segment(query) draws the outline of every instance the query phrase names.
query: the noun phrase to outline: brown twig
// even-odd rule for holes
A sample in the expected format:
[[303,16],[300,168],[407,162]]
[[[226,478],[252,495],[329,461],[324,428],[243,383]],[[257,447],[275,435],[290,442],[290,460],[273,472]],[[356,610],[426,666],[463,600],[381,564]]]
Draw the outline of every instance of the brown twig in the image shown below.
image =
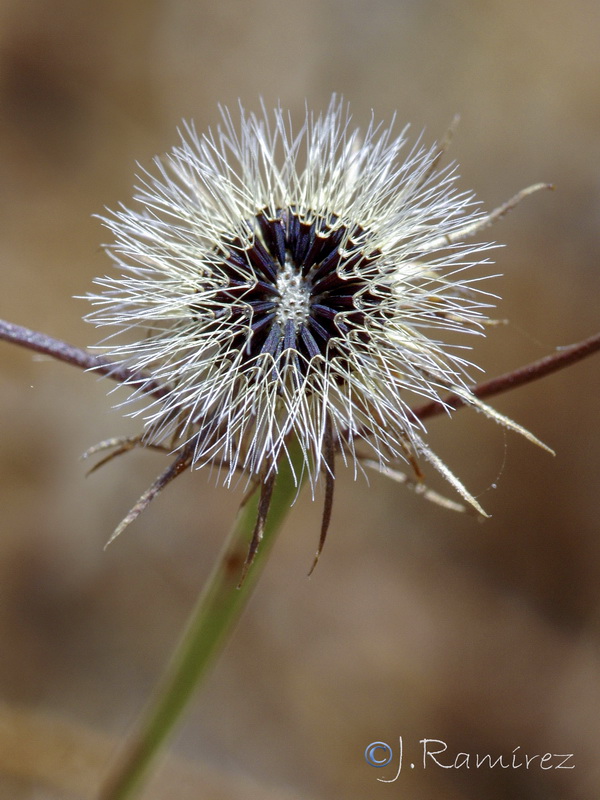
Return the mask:
[[[520,368],[477,385],[471,390],[474,395],[479,398],[489,397],[524,385],[575,363],[600,350],[600,333],[580,342],[563,348],[554,353]],[[441,413],[448,408],[438,402],[431,402],[413,410],[414,415],[421,420]],[[451,395],[444,399],[445,404],[457,409],[465,405],[465,401],[456,395]]]
[[110,378],[118,383],[126,383],[131,386],[138,387],[140,391],[160,399],[164,398],[169,393],[169,387],[158,383],[142,373],[130,370],[125,367],[110,362],[104,358],[39,332],[0,319],[0,339],[19,345],[35,352],[50,356],[66,363]]
[[[160,384],[142,373],[133,371],[57,339],[15,324],[0,320],[0,339],[7,341],[67,363],[109,378],[117,382],[137,387],[138,391],[160,399],[168,395],[170,388],[164,384]],[[575,363],[600,350],[600,333],[583,341],[560,349],[556,352],[532,363],[473,387],[472,393],[479,398],[489,397],[524,385]],[[465,405],[465,401],[456,395],[451,395],[445,399],[445,405],[432,401],[413,410],[414,416],[421,420],[441,413],[446,410],[448,405],[456,409]]]

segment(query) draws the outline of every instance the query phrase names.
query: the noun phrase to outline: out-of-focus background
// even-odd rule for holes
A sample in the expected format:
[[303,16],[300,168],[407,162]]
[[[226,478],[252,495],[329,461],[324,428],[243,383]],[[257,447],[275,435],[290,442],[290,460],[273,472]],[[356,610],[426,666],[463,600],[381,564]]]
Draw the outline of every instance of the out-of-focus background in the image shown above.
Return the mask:
[[[317,542],[320,507],[305,495],[297,502],[247,614],[171,746],[176,758],[150,781],[144,798],[393,798],[461,800],[591,800],[600,794],[600,594],[598,361],[590,360],[496,400],[494,404],[556,449],[556,459],[471,412],[430,422],[432,444],[493,516],[485,523],[433,506],[377,475],[367,484],[340,470],[333,522],[325,552],[311,580],[306,577]],[[598,325],[600,186],[600,7],[594,0],[491,1],[277,0],[99,0],[2,0],[0,9],[0,316],[86,347],[98,334],[81,319],[93,278],[112,269],[100,246],[109,236],[91,215],[129,199],[136,167],[173,146],[181,119],[194,119],[199,131],[218,122],[217,103],[290,106],[300,120],[305,102],[322,109],[334,90],[350,101],[357,125],[396,113],[429,141],[440,137],[457,111],[462,119],[450,155],[460,162],[463,188],[472,188],[490,209],[530,182],[552,181],[558,190],[531,198],[492,231],[508,247],[497,251],[499,318],[511,320],[477,343],[476,359],[492,377],[592,334]],[[126,735],[163,667],[233,518],[240,495],[213,486],[202,472],[183,476],[105,553],[109,533],[165,463],[160,455],[136,451],[86,480],[80,453],[99,440],[139,429],[113,409],[106,382],[0,342],[0,798],[90,798],[114,748]],[[539,768],[454,769],[422,764],[420,739],[441,739],[449,748],[439,760],[452,765],[455,754],[574,754],[575,769]],[[368,766],[362,753],[378,739],[394,746],[394,761],[383,770]],[[396,782],[397,750],[403,736],[405,768]]]

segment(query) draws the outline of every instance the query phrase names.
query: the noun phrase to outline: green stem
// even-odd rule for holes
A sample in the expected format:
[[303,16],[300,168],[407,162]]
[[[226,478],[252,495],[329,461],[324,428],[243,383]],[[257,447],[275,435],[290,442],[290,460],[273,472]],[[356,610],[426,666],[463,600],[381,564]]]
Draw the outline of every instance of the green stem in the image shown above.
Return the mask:
[[251,567],[241,587],[239,582],[257,515],[259,492],[255,491],[241,508],[219,559],[192,613],[187,629],[177,647],[162,684],[143,715],[139,729],[101,791],[98,800],[127,800],[134,797],[149,766],[175,725],[192,694],[206,676],[211,664],[247,603],[283,521],[298,490],[292,471],[299,475],[302,471],[302,454],[296,445],[290,448],[291,466],[284,457],[281,461],[261,544]]

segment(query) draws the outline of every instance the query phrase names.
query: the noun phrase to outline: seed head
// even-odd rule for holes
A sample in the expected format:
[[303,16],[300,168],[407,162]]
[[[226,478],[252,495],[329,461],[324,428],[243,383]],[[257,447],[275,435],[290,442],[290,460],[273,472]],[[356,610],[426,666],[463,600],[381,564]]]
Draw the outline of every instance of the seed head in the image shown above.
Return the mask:
[[352,126],[347,108],[335,96],[323,116],[308,113],[297,132],[283,108],[257,115],[241,112],[237,123],[225,108],[217,130],[199,136],[192,125],[185,125],[179,144],[141,179],[134,209],[123,208],[104,220],[117,241],[109,248],[121,274],[96,280],[102,291],[89,297],[97,307],[89,319],[116,331],[103,345],[109,356],[169,387],[166,395],[145,405],[145,442],[187,447],[192,465],[216,464],[224,469],[227,484],[238,471],[265,480],[274,475],[292,437],[299,441],[312,485],[323,470],[332,480],[334,452],[356,469],[363,457],[387,473],[398,460],[414,465],[424,455],[479,512],[480,506],[423,440],[424,428],[410,408],[417,397],[438,401],[449,391],[506,425],[532,436],[476,399],[469,390],[473,366],[465,356],[466,334],[482,334],[491,296],[480,287],[491,244],[467,241],[495,218],[480,211],[471,194],[458,190],[456,166],[438,167],[444,146],[407,145],[406,134],[372,121],[363,134]]

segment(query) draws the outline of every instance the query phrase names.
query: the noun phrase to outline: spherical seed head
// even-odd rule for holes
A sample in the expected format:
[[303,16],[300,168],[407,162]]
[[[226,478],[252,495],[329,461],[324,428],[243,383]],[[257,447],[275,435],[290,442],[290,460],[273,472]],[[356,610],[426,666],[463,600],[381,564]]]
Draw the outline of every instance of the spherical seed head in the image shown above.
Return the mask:
[[186,124],[179,145],[143,176],[135,209],[124,208],[103,220],[117,240],[109,249],[121,275],[96,280],[102,291],[89,297],[97,307],[88,319],[117,330],[103,345],[109,357],[170,387],[165,397],[145,405],[147,442],[194,443],[194,464],[218,463],[224,467],[227,482],[239,471],[263,476],[276,469],[291,437],[297,437],[305,454],[305,465],[313,484],[325,462],[324,441],[328,430],[348,463],[357,464],[357,445],[382,465],[397,459],[412,461],[419,453],[434,458],[422,438],[423,428],[409,410],[415,396],[436,400],[449,389],[468,395],[470,363],[463,358],[465,333],[480,332],[490,297],[475,285],[474,267],[484,262],[488,244],[465,244],[463,236],[482,226],[486,216],[477,211],[472,195],[457,190],[455,167],[438,168],[440,148],[417,144],[407,151],[406,136],[373,121],[363,133],[352,127],[347,109],[335,96],[323,116],[308,114],[297,132],[283,108],[259,115],[241,113],[237,124],[225,108],[217,130],[201,135]]

